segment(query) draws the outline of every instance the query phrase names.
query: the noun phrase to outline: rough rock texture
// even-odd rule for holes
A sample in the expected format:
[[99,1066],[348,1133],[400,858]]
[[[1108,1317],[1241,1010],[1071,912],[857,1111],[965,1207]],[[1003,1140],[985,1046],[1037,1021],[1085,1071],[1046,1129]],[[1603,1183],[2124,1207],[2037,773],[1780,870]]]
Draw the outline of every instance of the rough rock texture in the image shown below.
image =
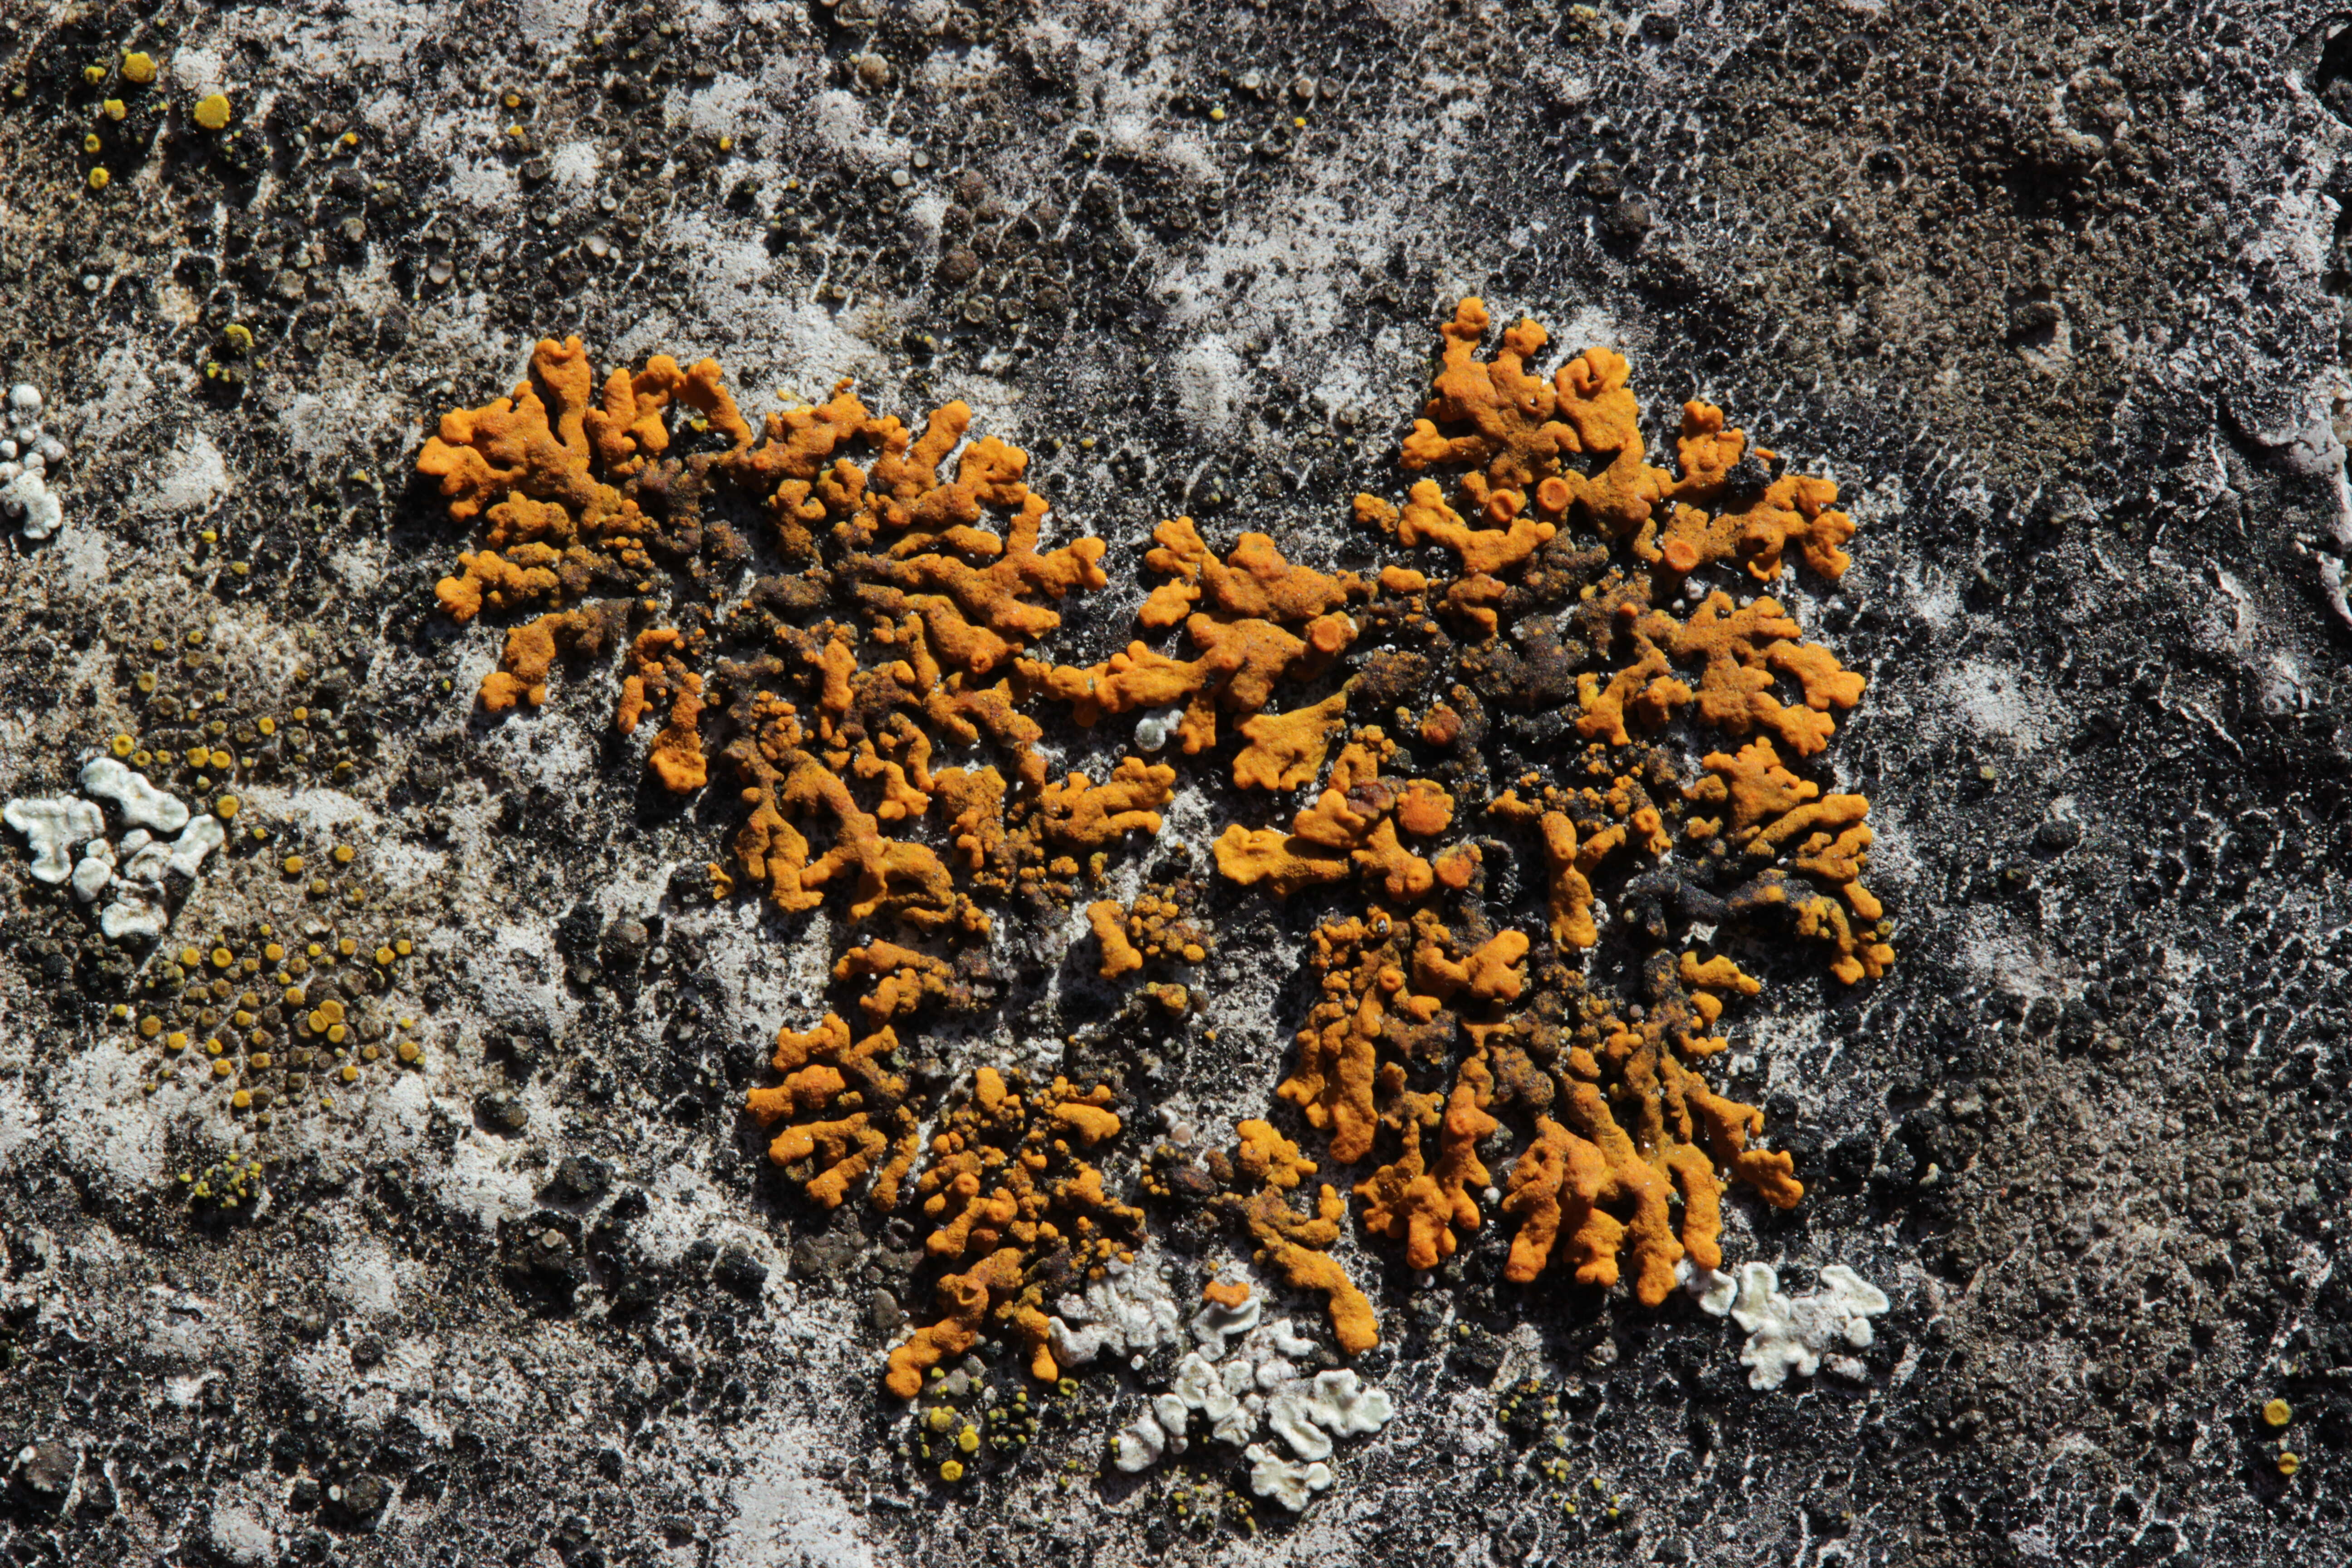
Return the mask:
[[[160,943],[111,942],[10,835],[0,858],[0,1540],[12,1561],[865,1563],[899,1562],[2279,1563],[2325,1561],[2351,1534],[2352,1299],[2334,1276],[2345,1167],[2352,521],[2340,439],[2352,46],[2317,5],[2091,3],[1228,5],[360,0],[240,5],[26,2],[0,20],[0,380],[43,388],[65,526],[0,546],[0,795],[60,795],[118,733],[155,750],[177,795],[242,807]],[[431,416],[504,394],[541,336],[579,334],[602,363],[719,357],[751,415],[855,375],[868,405],[906,416],[961,397],[1072,527],[1108,542],[1112,587],[1066,603],[1055,658],[1084,666],[1126,646],[1158,521],[1186,511],[1220,544],[1255,530],[1316,570],[1373,572],[1386,557],[1348,501],[1385,479],[1426,387],[1435,331],[1465,293],[1634,361],[1654,421],[1702,396],[1801,469],[1832,475],[1861,528],[1837,587],[1775,589],[1870,685],[1839,729],[1836,787],[1867,793],[1897,965],[1853,989],[1787,965],[1738,1022],[1726,1077],[1794,1156],[1802,1204],[1726,1203],[1726,1266],[1769,1261],[1793,1295],[1844,1264],[1892,1299],[1869,1344],[1772,1392],[1750,1389],[1734,1333],[1691,1303],[1503,1280],[1507,1237],[1490,1226],[1421,1278],[1349,1224],[1339,1251],[1385,1328],[1360,1365],[1399,1408],[1299,1517],[1252,1499],[1243,1456],[1209,1441],[1140,1477],[1109,1465],[1109,1439],[1168,1369],[1102,1367],[1035,1393],[1003,1350],[960,1363],[915,1415],[879,1392],[884,1353],[930,1305],[912,1232],[801,1198],[740,1106],[778,1030],[821,1014],[831,932],[710,896],[732,806],[650,787],[596,680],[556,684],[544,710],[492,719],[469,706],[499,635],[441,615],[432,587],[466,538],[413,468]],[[1130,1121],[1196,1151],[1267,1108],[1309,993],[1304,947],[1319,910],[1216,882],[1206,850],[1236,793],[1198,770],[1103,896],[1195,879],[1213,951],[1152,993],[1102,983],[1082,903],[999,930],[986,994],[906,1053],[925,1092],[985,1064],[1117,1080]],[[354,1077],[257,1119],[188,1072],[162,1082],[130,1021],[156,995],[320,943],[285,1030],[352,1028]],[[1210,1226],[1169,1240],[1179,1296],[1246,1258]],[[1132,729],[1050,731],[1055,769],[1106,776]]]

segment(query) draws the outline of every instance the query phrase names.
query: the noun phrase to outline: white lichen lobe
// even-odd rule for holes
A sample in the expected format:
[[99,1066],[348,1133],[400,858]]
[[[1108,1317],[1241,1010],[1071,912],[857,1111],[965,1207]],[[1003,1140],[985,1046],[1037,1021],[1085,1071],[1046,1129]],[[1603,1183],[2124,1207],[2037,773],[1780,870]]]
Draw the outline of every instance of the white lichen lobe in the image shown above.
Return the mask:
[[1871,1318],[1888,1311],[1891,1304],[1886,1295],[1849,1268],[1836,1264],[1822,1268],[1818,1290],[1794,1299],[1780,1290],[1776,1270],[1769,1264],[1748,1263],[1739,1269],[1739,1291],[1729,1315],[1748,1336],[1738,1359],[1750,1369],[1750,1386],[1760,1390],[1780,1387],[1790,1373],[1809,1378],[1819,1371],[1822,1353],[1843,1348],[1865,1349],[1874,1342]]
[[5,434],[0,434],[0,510],[20,522],[25,538],[47,540],[62,524],[62,502],[47,483],[48,471],[66,456],[65,445],[45,428],[39,418],[43,402],[39,390],[28,384],[17,384],[8,395]]
[[35,797],[10,800],[0,811],[0,820],[26,837],[34,857],[30,871],[37,879],[51,885],[64,883],[74,872],[73,847],[100,834],[104,826],[102,812],[93,802],[77,797]]
[[177,833],[187,825],[191,815],[187,805],[110,756],[93,757],[82,769],[79,782],[86,792],[115,801],[127,821],[164,833]]

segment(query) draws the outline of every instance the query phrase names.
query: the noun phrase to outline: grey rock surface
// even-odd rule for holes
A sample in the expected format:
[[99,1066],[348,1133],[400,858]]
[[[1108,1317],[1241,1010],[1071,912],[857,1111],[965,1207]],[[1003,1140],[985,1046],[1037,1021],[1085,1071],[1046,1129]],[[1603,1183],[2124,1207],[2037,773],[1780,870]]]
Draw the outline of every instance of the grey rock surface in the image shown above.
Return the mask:
[[[2352,932],[2345,247],[2352,34],[2318,5],[1800,3],[1215,5],[315,0],[272,5],[24,2],[0,16],[0,381],[37,386],[61,527],[0,534],[0,796],[68,795],[89,757],[136,749],[184,803],[236,802],[224,848],[160,888],[169,930],[115,941],[8,836],[0,870],[0,1543],[12,1562],[866,1564],[870,1563],[2278,1564],[2330,1562],[2351,1538],[2352,1328],[2338,1258]],[[469,700],[509,622],[452,623],[433,589],[472,538],[414,468],[433,419],[513,387],[541,336],[578,334],[596,365],[716,356],[748,412],[824,398],[838,379],[905,419],[951,397],[1029,452],[1057,524],[1108,542],[1111,588],[1066,601],[1052,657],[1087,664],[1127,644],[1155,523],[1185,510],[1219,542],[1255,529],[1318,569],[1378,567],[1349,497],[1387,486],[1456,300],[1629,356],[1656,458],[1684,397],[1705,397],[1799,468],[1834,477],[1859,527],[1844,579],[1774,589],[1869,684],[1819,776],[1869,796],[1896,965],[1852,989],[1790,961],[1730,1025],[1729,1092],[1759,1103],[1808,1192],[1793,1210],[1727,1200],[1725,1264],[1769,1262],[1792,1295],[1843,1265],[1890,1298],[1870,1337],[1774,1390],[1750,1388],[1737,1333],[1685,1300],[1504,1280],[1501,1225],[1423,1275],[1352,1226],[1337,1253],[1373,1299],[1384,1343],[1354,1363],[1397,1405],[1297,1516],[1252,1492],[1240,1446],[1209,1441],[1136,1475],[1110,1464],[1110,1440],[1176,1373],[1172,1346],[1027,1390],[1016,1354],[987,1342],[911,1415],[879,1377],[939,1274],[903,1220],[808,1203],[740,1109],[779,1027],[814,1022],[845,924],[709,896],[741,810],[726,787],[671,799],[611,726],[610,682],[560,669],[544,709],[494,720]],[[908,1074],[944,1084],[987,1064],[1116,1078],[1134,1144],[1104,1169],[1129,1192],[1143,1146],[1265,1114],[1312,994],[1307,932],[1346,900],[1269,901],[1215,886],[1205,845],[1224,821],[1276,819],[1206,771],[1117,875],[1196,879],[1218,941],[1175,1021],[1096,981],[1078,915],[1001,914],[996,992],[908,1046]],[[232,1106],[204,1047],[137,1023],[171,998],[205,1029],[277,1009],[276,1100]],[[1146,1254],[1187,1302],[1249,1248],[1171,1224]],[[1128,737],[1058,724],[1041,743],[1058,768],[1108,769]],[[967,1419],[985,1436],[960,1482],[923,1455]]]

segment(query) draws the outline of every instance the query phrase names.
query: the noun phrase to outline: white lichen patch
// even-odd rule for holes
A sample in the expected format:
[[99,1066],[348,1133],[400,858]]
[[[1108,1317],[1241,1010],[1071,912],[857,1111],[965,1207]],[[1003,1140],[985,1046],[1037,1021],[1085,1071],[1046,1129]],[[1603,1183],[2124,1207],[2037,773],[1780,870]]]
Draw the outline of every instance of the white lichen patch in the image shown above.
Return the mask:
[[[1264,1321],[1258,1291],[1235,1305],[1210,1301],[1189,1325],[1200,1347],[1181,1359],[1166,1390],[1148,1396],[1144,1408],[1112,1438],[1113,1463],[1133,1474],[1189,1448],[1197,1415],[1209,1440],[1244,1449],[1254,1490],[1296,1511],[1334,1481],[1328,1464],[1338,1437],[1364,1436],[1379,1431],[1395,1414],[1385,1391],[1364,1385],[1352,1369],[1328,1369],[1303,1374],[1299,1362],[1317,1353],[1320,1346],[1288,1319]],[[1269,1426],[1297,1459],[1285,1458],[1270,1445],[1252,1441]]]
[[1892,1304],[1886,1295],[1843,1264],[1822,1268],[1818,1290],[1795,1298],[1780,1291],[1777,1272],[1770,1265],[1751,1262],[1738,1270],[1739,1289],[1730,1317],[1748,1336],[1738,1359],[1750,1369],[1749,1385],[1759,1390],[1781,1387],[1790,1373],[1810,1378],[1819,1370],[1824,1352],[1869,1348],[1874,1338],[1870,1318],[1886,1312]]
[[81,771],[80,783],[85,792],[114,801],[128,822],[163,833],[178,833],[191,819],[188,806],[112,757],[101,756],[91,759]]
[[45,883],[55,885],[64,883],[74,871],[74,847],[99,833],[104,826],[102,813],[94,803],[76,797],[32,797],[9,800],[0,810],[0,821],[26,837],[33,855],[32,876]]
[[39,390],[28,384],[18,384],[8,393],[5,426],[0,427],[0,510],[19,522],[25,538],[37,541],[48,538],[63,522],[62,501],[47,484],[50,469],[67,455],[64,444],[46,428],[39,416],[44,403]]
[[1057,1315],[1049,1321],[1049,1342],[1057,1362],[1066,1366],[1087,1365],[1104,1353],[1123,1359],[1138,1357],[1175,1340],[1181,1330],[1181,1315],[1157,1269],[1114,1260],[1106,1266],[1104,1279],[1090,1282],[1083,1292],[1064,1295],[1057,1303]]

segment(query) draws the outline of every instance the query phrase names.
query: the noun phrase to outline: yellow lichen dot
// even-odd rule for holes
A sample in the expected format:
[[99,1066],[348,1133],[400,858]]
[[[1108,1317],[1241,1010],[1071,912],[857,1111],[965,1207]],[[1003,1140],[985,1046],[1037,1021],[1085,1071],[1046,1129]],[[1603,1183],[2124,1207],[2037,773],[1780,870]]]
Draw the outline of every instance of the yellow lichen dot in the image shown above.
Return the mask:
[[121,76],[124,80],[136,85],[150,85],[157,76],[157,63],[151,55],[143,51],[124,51],[121,63]]
[[215,1037],[207,1039],[204,1048],[208,1055],[217,1058],[224,1053],[224,1046],[222,1041]]
[[[267,716],[257,721],[256,728],[258,733],[265,738],[274,736],[277,727],[275,720]],[[238,334],[242,334],[246,342],[250,343],[250,333],[244,327],[232,325],[226,333],[234,341]]]
[[341,956],[348,957],[354,955],[357,951],[357,944],[355,939],[345,937],[337,942],[337,951]]
[[234,767],[234,758],[226,750],[215,749],[210,752],[209,765],[217,771],[226,771]]
[[406,1040],[400,1043],[396,1052],[404,1063],[414,1063],[418,1060],[421,1055],[421,1047],[413,1040]]
[[289,876],[301,874],[305,868],[305,861],[300,855],[288,855],[282,862],[282,870]]
[[263,953],[264,958],[272,963],[280,962],[284,959],[286,951],[282,945],[272,941],[264,947]]
[[2293,1413],[2291,1405],[2283,1398],[2274,1397],[2262,1406],[2262,1415],[2265,1424],[2273,1427],[2284,1427],[2292,1420]]
[[2277,1458],[2276,1466],[2278,1472],[2284,1477],[2293,1477],[2300,1468],[2300,1457],[2292,1451],[2282,1451]]
[[217,132],[225,128],[230,119],[231,106],[226,95],[215,92],[200,100],[194,109],[194,118],[198,125],[207,131]]
[[351,846],[337,846],[332,852],[332,857],[338,865],[348,865],[355,857],[355,851]]
[[289,1006],[301,1006],[306,1001],[305,992],[298,985],[289,985],[283,993],[283,1000]]
[[134,751],[135,743],[132,738],[127,734],[118,734],[110,741],[110,749],[117,758],[129,758]]
[[233,1108],[240,1110],[247,1109],[252,1104],[252,1094],[250,1090],[240,1089],[232,1093],[231,1101]]
[[96,86],[104,81],[108,71],[104,66],[91,65],[84,68],[81,75],[88,85]]
[[139,1020],[138,1029],[141,1035],[151,1039],[158,1036],[162,1031],[162,1023],[160,1018],[151,1015]]
[[92,191],[103,190],[110,184],[110,176],[108,170],[102,166],[90,169],[88,178],[88,184]]
[[339,1076],[341,1081],[348,1083],[355,1082],[359,1076],[359,1068],[354,1065],[346,1063],[340,1070]]
[[165,1048],[170,1051],[177,1051],[184,1048],[188,1042],[188,1037],[185,1033],[175,1031],[165,1037]]
[[411,941],[404,938],[396,940],[393,945],[395,954],[400,957],[406,957],[412,955],[414,949]]
[[234,962],[234,955],[226,946],[215,948],[210,956],[211,962],[215,968],[226,968]]
[[256,1070],[267,1070],[272,1065],[273,1058],[268,1052],[257,1052],[248,1058],[248,1065]]
[[944,1481],[952,1483],[961,1480],[964,1474],[964,1467],[960,1461],[950,1458],[942,1463],[940,1469],[940,1479]]
[[944,1433],[954,1424],[955,1411],[950,1406],[935,1406],[929,1414],[927,1419],[929,1429],[936,1433]]
[[958,1433],[956,1440],[958,1447],[967,1454],[975,1453],[980,1446],[980,1434],[976,1428],[967,1425]]
[[101,150],[103,144],[101,140],[95,132],[86,133],[83,142],[83,151],[88,153],[96,153]]
[[374,956],[376,963],[381,966],[388,966],[393,963],[395,955],[388,945],[377,949]]
[[212,1068],[213,1076],[218,1079],[227,1079],[234,1070],[232,1064],[225,1059],[215,1059]]
[[234,795],[224,795],[215,803],[214,808],[216,816],[224,821],[234,819],[241,806],[241,799]]
[[331,1043],[341,1045],[347,1039],[349,1032],[348,1026],[341,1024],[332,1024],[327,1028],[326,1035]]

